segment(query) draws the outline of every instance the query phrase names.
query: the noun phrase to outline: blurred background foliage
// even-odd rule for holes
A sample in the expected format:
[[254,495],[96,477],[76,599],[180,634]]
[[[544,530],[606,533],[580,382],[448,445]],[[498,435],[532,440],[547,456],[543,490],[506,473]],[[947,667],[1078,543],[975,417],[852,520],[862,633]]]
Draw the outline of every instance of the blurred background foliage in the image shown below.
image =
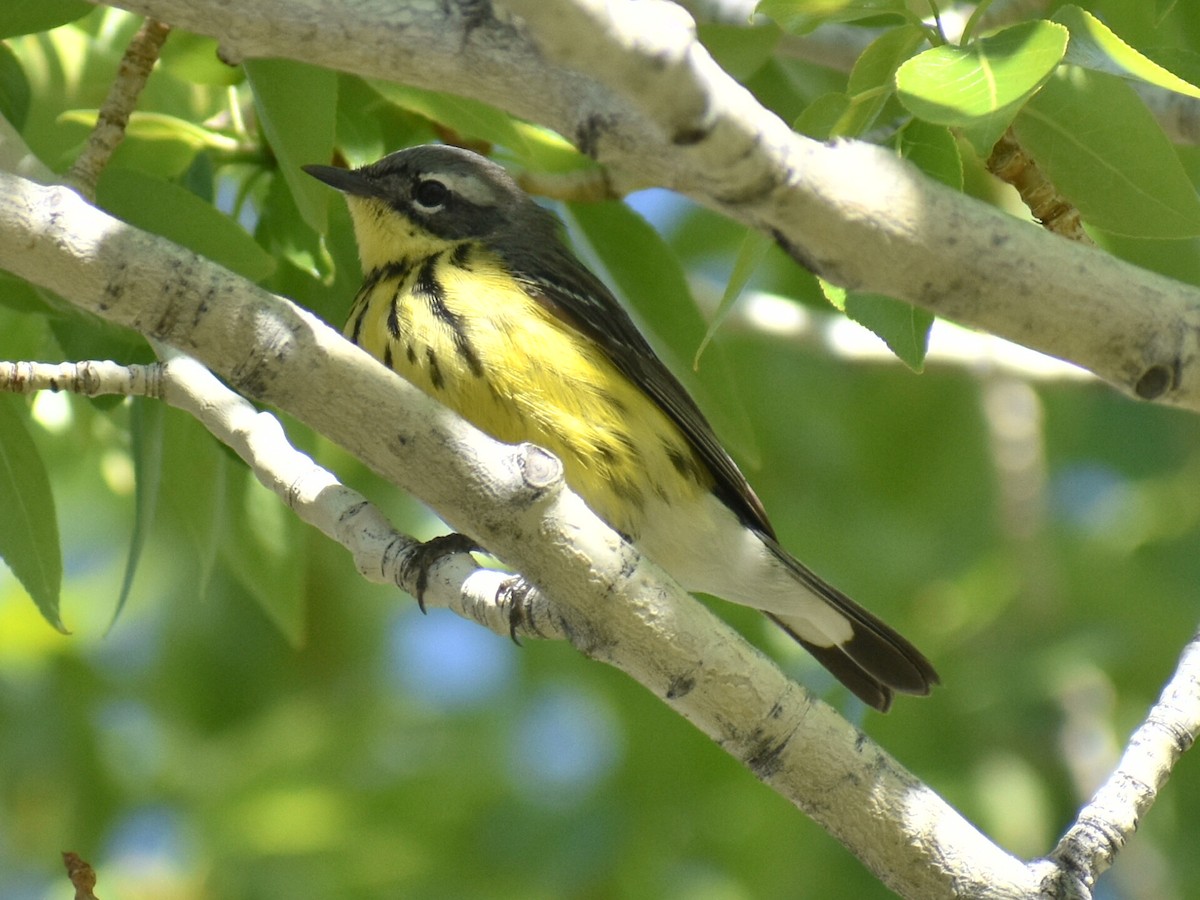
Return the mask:
[[[890,894],[833,840],[633,682],[558,645],[528,641],[521,649],[439,610],[422,617],[409,597],[361,581],[345,552],[297,521],[193,420],[153,405],[46,395],[0,400],[31,438],[50,481],[62,550],[61,618],[72,634],[56,633],[16,579],[0,568],[0,896],[17,900],[71,897],[58,852],[73,849],[97,866],[102,898],[407,897],[881,898]],[[1114,761],[1196,627],[1200,556],[1200,423],[1194,415],[1133,403],[1101,385],[937,325],[924,374],[915,374],[828,306],[816,281],[771,247],[690,379],[771,511],[784,543],[915,641],[936,663],[946,685],[926,701],[901,700],[892,716],[873,715],[749,610],[715,607],[1014,854],[1044,854]],[[590,165],[556,136],[466,100],[276,61],[224,66],[211,39],[175,31],[98,192],[100,206],[196,249],[340,325],[360,278],[345,207],[296,170],[304,162],[366,163],[398,147],[449,137],[488,143],[500,161],[531,173],[564,172]],[[619,203],[559,205],[577,246],[635,308],[677,370],[686,375],[732,271],[750,244],[743,228],[671,195],[652,190]],[[64,2],[14,5],[0,16],[0,109],[45,164],[63,173],[76,156],[138,21],[115,10]],[[1104,884],[1103,897],[1186,898],[1199,882],[1200,771],[1187,758]],[[12,277],[0,275],[0,358],[150,360],[146,343]],[[847,72],[806,60],[795,37],[768,23],[754,27],[705,25],[700,34],[729,69],[790,121],[846,85]],[[1192,4],[1110,0],[1087,5],[1132,44],[1194,54],[1200,34]],[[384,508],[399,528],[427,538],[441,529],[427,510],[376,479],[329,441],[287,421],[293,441]],[[1195,282],[1195,237],[1153,241],[1098,235],[1115,252]],[[962,140],[950,141],[968,191],[1019,210]],[[114,622],[135,532],[144,536],[125,607]],[[909,122],[892,98],[876,124]],[[866,18],[852,28],[884,30],[895,21]],[[1195,172],[1195,148],[1177,149],[1187,172]]]

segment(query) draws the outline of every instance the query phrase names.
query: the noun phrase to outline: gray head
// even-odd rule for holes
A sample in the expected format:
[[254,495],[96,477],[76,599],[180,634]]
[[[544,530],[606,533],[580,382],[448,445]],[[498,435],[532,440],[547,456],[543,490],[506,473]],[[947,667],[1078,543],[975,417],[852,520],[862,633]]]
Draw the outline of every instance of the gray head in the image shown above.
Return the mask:
[[[528,197],[501,166],[473,152],[445,145],[428,145],[397,151],[370,165],[351,170],[306,165],[303,170],[347,195],[364,259],[383,249],[368,245],[381,241],[393,244],[390,253],[402,250],[394,244],[406,236],[428,247],[431,239],[449,244],[475,239],[499,249],[496,245],[523,244],[529,240],[558,240],[558,220]],[[388,213],[400,214],[408,227],[397,229]]]

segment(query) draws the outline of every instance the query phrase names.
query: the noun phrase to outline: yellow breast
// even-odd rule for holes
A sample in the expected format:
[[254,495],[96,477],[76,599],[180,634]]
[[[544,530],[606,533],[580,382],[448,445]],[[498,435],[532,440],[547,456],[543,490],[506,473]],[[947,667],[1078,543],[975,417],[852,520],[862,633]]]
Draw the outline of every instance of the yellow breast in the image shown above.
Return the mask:
[[690,445],[674,422],[620,372],[591,340],[580,335],[529,296],[509,277],[498,258],[475,246],[470,252],[447,250],[405,266],[390,266],[386,275],[363,286],[346,327],[346,335],[411,382],[495,438],[507,443],[532,442],[553,452],[563,463],[566,482],[609,524],[632,539],[638,537],[644,504],[653,494],[670,503],[692,499],[711,486]]

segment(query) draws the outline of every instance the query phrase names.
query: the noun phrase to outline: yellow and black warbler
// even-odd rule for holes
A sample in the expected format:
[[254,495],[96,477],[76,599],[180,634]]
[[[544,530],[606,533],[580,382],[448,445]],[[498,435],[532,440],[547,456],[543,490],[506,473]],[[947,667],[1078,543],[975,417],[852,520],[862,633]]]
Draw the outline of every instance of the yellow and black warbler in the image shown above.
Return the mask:
[[346,195],[365,276],[345,329],[346,336],[421,389],[504,443],[532,442],[553,452],[562,462],[567,483],[602,518],[686,587],[762,610],[783,627],[865,703],[884,711],[895,691],[924,695],[938,679],[933,667],[909,642],[781,549],[761,503],[687,392],[658,358],[610,292],[565,246],[557,218],[526,195],[499,165],[471,152],[439,144],[402,150],[358,170],[306,165],[305,171]]

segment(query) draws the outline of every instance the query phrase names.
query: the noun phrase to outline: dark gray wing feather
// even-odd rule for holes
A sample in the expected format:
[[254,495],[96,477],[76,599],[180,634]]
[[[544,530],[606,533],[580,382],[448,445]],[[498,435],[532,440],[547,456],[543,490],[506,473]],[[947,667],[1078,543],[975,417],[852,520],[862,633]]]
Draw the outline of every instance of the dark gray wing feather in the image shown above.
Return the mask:
[[763,505],[689,394],[656,354],[606,286],[559,243],[552,254],[544,246],[540,254],[505,256],[516,278],[553,313],[593,340],[623,374],[643,389],[682,431],[715,479],[714,493],[750,528],[775,537]]

